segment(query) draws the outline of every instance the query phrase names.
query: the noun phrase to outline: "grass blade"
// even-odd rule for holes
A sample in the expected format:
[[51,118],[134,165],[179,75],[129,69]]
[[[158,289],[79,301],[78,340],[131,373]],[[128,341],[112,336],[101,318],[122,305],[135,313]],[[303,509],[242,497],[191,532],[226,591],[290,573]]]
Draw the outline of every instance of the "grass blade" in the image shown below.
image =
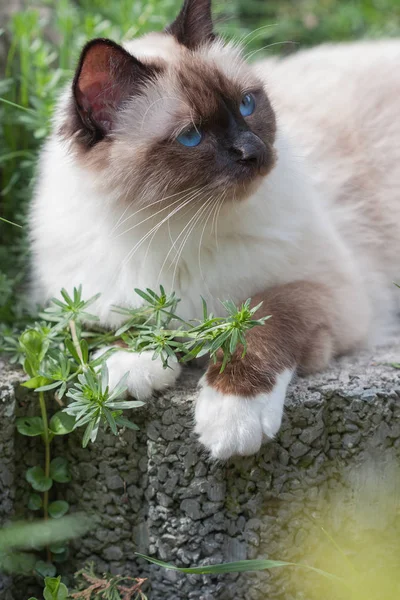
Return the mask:
[[237,572],[251,572],[284,567],[296,567],[310,570],[326,578],[341,582],[343,582],[342,579],[330,573],[305,564],[300,564],[282,561],[263,559],[247,560],[223,563],[216,565],[211,565],[187,568],[181,568],[148,556],[138,553],[134,553],[138,556],[153,564],[157,565],[170,570],[174,570],[182,573],[191,574],[219,574]]

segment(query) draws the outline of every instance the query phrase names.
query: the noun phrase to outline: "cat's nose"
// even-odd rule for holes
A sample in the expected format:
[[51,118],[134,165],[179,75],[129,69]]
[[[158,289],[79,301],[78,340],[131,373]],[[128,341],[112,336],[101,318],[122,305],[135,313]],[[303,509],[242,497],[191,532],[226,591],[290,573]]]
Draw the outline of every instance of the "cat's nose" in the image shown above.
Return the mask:
[[236,161],[240,163],[260,170],[265,164],[267,158],[267,154],[265,145],[259,137],[250,132],[246,132],[237,139],[233,145],[233,149]]

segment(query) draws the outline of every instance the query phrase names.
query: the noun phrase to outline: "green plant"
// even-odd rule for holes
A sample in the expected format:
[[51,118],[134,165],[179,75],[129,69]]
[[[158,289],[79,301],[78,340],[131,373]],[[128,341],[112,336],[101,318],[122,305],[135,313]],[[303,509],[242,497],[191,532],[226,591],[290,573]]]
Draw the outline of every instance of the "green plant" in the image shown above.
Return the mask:
[[[83,438],[83,445],[95,440],[100,424],[109,425],[115,434],[118,427],[136,427],[131,422],[121,417],[122,409],[139,406],[143,403],[134,400],[117,402],[117,398],[126,390],[123,380],[112,392],[108,391],[108,373],[104,363],[99,372],[97,368],[101,361],[89,360],[89,348],[86,340],[81,338],[83,320],[95,320],[86,310],[97,299],[95,297],[86,302],[81,299],[81,291],[75,289],[71,298],[64,289],[62,293],[63,301],[55,299],[50,307],[41,316],[49,321],[43,321],[24,331],[20,337],[17,347],[12,347],[12,338],[6,339],[11,345],[10,349],[16,351],[25,371],[30,377],[23,385],[37,392],[40,416],[17,418],[17,430],[23,435],[31,437],[41,437],[45,448],[45,462],[44,467],[37,465],[27,470],[26,477],[34,492],[29,498],[28,505],[32,510],[43,510],[44,519],[62,517],[68,510],[68,503],[62,500],[55,500],[49,504],[49,494],[54,482],[65,483],[70,480],[69,468],[66,459],[62,457],[56,457],[51,460],[51,444],[54,437],[65,435],[77,428],[86,425],[86,429]],[[56,412],[49,418],[45,392],[55,390],[57,401],[61,403],[65,393],[71,398],[70,404],[63,410]],[[53,549],[52,553],[58,556],[64,553],[63,548]]]
[[[68,596],[69,596],[68,589],[64,583],[62,583],[60,575],[57,577],[44,577],[44,585],[43,596],[44,600],[67,600]],[[38,600],[32,597],[28,600]]]
[[[242,357],[246,355],[247,347],[245,335],[247,331],[256,326],[263,325],[269,316],[254,319],[255,314],[260,308],[263,303],[251,308],[251,299],[246,300],[239,308],[231,301],[225,301],[221,303],[227,314],[227,317],[218,317],[208,313],[206,302],[203,299],[203,319],[196,322],[187,322],[175,313],[180,299],[176,298],[174,293],[168,296],[161,285],[159,294],[149,289],[145,291],[136,289],[135,292],[144,300],[144,305],[137,309],[116,308],[115,310],[127,318],[126,323],[116,331],[116,336],[120,336],[126,344],[127,348],[136,352],[153,351],[155,360],[159,356],[163,362],[165,368],[169,367],[167,362],[178,354],[184,362],[209,354],[213,361],[217,363],[218,357],[222,352],[221,373],[225,370],[226,365],[231,359],[238,345],[242,346]],[[180,323],[179,327],[171,327],[171,323]]]
[[270,0],[266,3],[262,0],[237,0],[236,5],[236,18],[247,31],[245,41],[251,58],[260,58],[264,55],[277,54],[287,54],[303,48],[326,42],[337,42],[362,38],[397,37],[400,32],[400,7],[397,0],[350,0],[345,2],[341,0]]
[[339,581],[341,579],[326,571],[321,570],[305,564],[301,564],[290,562],[262,559],[244,560],[197,567],[177,567],[169,563],[138,553],[135,553],[140,557],[151,563],[169,570],[173,570],[187,574],[220,574],[246,572],[253,572],[285,567],[298,567],[312,571],[328,579]]
[[[49,495],[55,483],[64,484],[70,481],[69,464],[64,456],[51,457],[52,442],[55,437],[66,435],[82,425],[86,425],[83,441],[84,446],[96,437],[100,424],[109,425],[113,432],[117,434],[117,427],[136,427],[133,423],[121,417],[122,409],[140,406],[140,402],[133,400],[115,401],[125,390],[123,381],[110,393],[107,384],[107,369],[105,365],[98,369],[100,361],[89,360],[89,348],[87,342],[81,338],[83,320],[94,320],[87,310],[96,297],[86,302],[82,300],[80,290],[75,290],[72,298],[63,289],[62,296],[64,301],[57,300],[42,314],[43,320],[26,329],[20,336],[17,343],[13,337],[5,337],[5,349],[12,352],[15,360],[20,361],[29,379],[22,385],[33,390],[37,396],[40,415],[19,417],[16,423],[19,433],[26,436],[42,438],[45,452],[44,466],[36,465],[27,470],[26,478],[32,489],[26,505],[31,511],[43,511],[44,521],[62,518],[69,510],[68,502],[59,498],[51,501]],[[68,553],[65,544],[48,544],[46,564],[38,571],[52,577],[57,571],[52,563],[64,561]],[[63,405],[63,397],[67,393],[72,401],[65,410],[56,410],[50,417],[46,391],[54,394],[59,404]]]
[[[250,298],[238,308],[230,301],[222,303],[227,313],[226,317],[216,317],[209,313],[203,299],[203,319],[196,322],[185,322],[177,313],[178,299],[173,292],[169,296],[161,285],[159,292],[136,290],[144,304],[134,309],[114,308],[127,319],[115,333],[99,329],[96,317],[89,312],[99,295],[84,301],[81,288],[75,288],[71,295],[65,290],[61,290],[61,299],[54,298],[48,307],[37,316],[41,319],[23,331],[18,340],[11,336],[4,336],[3,349],[11,355],[11,359],[21,364],[29,378],[21,385],[33,391],[38,400],[39,414],[18,417],[16,424],[18,432],[24,436],[41,438],[45,452],[44,465],[35,465],[27,470],[26,478],[32,489],[26,505],[33,511],[42,511],[44,520],[61,518],[69,511],[69,504],[61,498],[51,499],[50,495],[55,483],[66,484],[71,478],[67,459],[62,456],[52,457],[52,441],[58,436],[64,436],[79,428],[84,427],[82,446],[95,442],[100,429],[109,429],[116,436],[122,428],[139,429],[136,425],[122,414],[126,410],[142,406],[144,402],[124,398],[128,372],[113,389],[109,388],[106,360],[117,348],[107,349],[99,358],[93,358],[92,350],[121,339],[126,343],[125,352],[153,351],[153,359],[161,359],[167,369],[171,360],[185,361],[209,353],[215,362],[221,353],[221,372],[239,346],[242,357],[246,352],[246,332],[254,327],[263,325],[268,317],[254,318],[261,305],[252,308]],[[61,562],[67,557],[66,545],[55,543],[47,546],[47,558],[40,571],[44,575],[53,576],[57,573],[52,562]],[[58,408],[53,413],[54,399]],[[91,323],[90,330],[85,329]]]
[[55,574],[55,567],[37,558],[33,551],[46,546],[51,547],[65,547],[67,541],[84,534],[89,529],[91,522],[89,518],[83,515],[76,514],[72,516],[66,516],[57,520],[29,522],[16,522],[0,530],[0,568],[1,572],[26,574],[34,573],[40,576],[49,576]]

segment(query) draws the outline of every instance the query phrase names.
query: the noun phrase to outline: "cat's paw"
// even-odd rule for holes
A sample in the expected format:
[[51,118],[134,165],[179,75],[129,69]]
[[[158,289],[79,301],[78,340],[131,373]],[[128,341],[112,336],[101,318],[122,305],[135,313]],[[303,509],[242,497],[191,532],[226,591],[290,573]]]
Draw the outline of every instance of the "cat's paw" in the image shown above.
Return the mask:
[[286,391],[293,374],[292,370],[288,369],[276,377],[276,384],[270,393],[261,393],[254,397],[248,397],[223,394],[212,387],[201,382],[202,387],[195,408],[195,432],[199,435],[199,440],[215,459],[227,459],[234,455],[250,455],[257,452],[265,438],[272,439],[280,428]]
[[[138,400],[146,400],[152,395],[153,391],[160,391],[168,387],[173,386],[181,371],[181,368],[178,362],[170,361],[170,368],[164,369],[161,359],[153,360],[153,352],[134,353],[120,350],[113,353],[106,361],[107,366],[109,373],[109,385],[110,389],[114,388],[126,373],[130,373],[125,383],[128,387],[127,392]],[[103,349],[94,357],[98,357],[105,350]]]

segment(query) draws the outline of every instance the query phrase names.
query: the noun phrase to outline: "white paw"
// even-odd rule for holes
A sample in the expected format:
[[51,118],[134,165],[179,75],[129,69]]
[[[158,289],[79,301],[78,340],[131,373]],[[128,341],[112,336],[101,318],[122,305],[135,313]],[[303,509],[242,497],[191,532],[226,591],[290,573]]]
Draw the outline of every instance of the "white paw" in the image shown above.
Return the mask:
[[[170,361],[170,368],[164,369],[160,359],[152,360],[153,352],[134,353],[120,350],[110,356],[106,362],[109,373],[109,386],[112,390],[127,372],[130,372],[126,382],[128,389],[128,393],[139,400],[146,400],[151,396],[153,391],[159,391],[164,389],[173,385],[180,374],[181,368],[178,362],[174,362]],[[106,348],[96,353],[95,358],[105,352]]]
[[210,452],[213,458],[220,459],[227,459],[234,455],[250,455],[256,453],[260,448],[264,437],[272,439],[280,429],[286,390],[294,372],[287,369],[277,377],[276,383],[271,393],[263,393],[253,397],[247,397],[231,395],[225,395],[205,384],[199,395],[195,409],[195,431],[199,436],[199,440]]

